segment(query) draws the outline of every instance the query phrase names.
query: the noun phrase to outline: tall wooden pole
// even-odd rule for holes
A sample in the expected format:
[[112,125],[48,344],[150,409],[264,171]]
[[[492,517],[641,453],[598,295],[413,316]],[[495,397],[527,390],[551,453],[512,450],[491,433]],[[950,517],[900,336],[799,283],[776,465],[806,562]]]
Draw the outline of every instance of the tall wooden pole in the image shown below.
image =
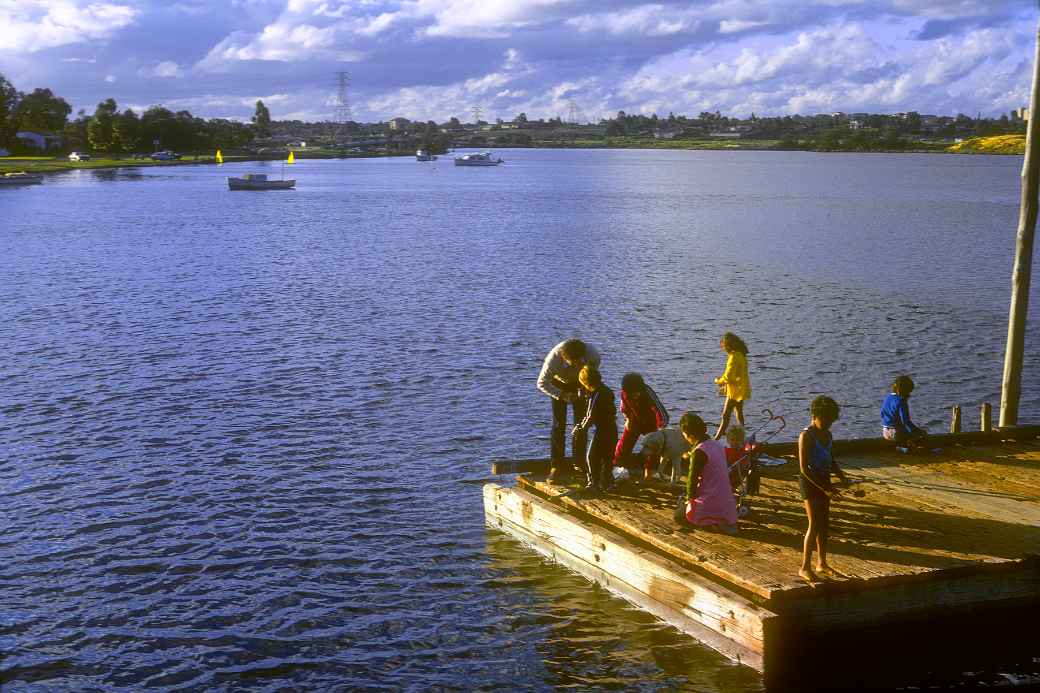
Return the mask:
[[1012,289],[1005,360],[1003,376],[1000,415],[1000,427],[1017,426],[1018,420],[1025,335],[1027,318],[1034,236],[1038,212],[1038,192],[1040,188],[1040,129],[1037,125],[1038,106],[1040,106],[1040,28],[1038,28],[1037,43],[1034,59],[1034,71],[1028,118],[1025,155],[1021,177],[1021,191],[1020,214],[1012,279]]

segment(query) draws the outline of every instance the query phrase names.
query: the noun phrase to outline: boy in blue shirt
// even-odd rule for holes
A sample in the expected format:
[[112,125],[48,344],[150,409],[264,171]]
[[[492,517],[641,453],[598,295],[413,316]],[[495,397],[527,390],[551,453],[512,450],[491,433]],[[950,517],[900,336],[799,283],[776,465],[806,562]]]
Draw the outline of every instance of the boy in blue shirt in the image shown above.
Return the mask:
[[901,375],[894,380],[891,393],[884,399],[881,409],[882,434],[885,439],[894,441],[901,452],[906,452],[923,448],[927,432],[912,422],[909,411],[908,400],[915,386],[913,381],[909,376]]

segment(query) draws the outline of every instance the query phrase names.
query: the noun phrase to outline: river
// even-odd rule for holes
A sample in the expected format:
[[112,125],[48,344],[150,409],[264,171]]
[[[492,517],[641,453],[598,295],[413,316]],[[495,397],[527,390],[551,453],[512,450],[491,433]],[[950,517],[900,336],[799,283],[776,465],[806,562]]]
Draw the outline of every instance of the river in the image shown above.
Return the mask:
[[[640,370],[675,414],[694,409],[714,422],[722,406],[711,380],[725,365],[717,338],[730,329],[747,341],[754,396],[745,409],[752,425],[767,406],[801,427],[814,395],[828,392],[843,405],[837,436],[878,435],[878,408],[894,374],[910,373],[918,383],[911,404],[918,423],[942,430],[955,403],[974,427],[982,401],[998,405],[1021,161],[1018,157],[747,152],[507,150],[503,167],[480,169],[402,159],[300,160],[283,172],[300,180],[292,193],[229,193],[223,177],[251,171],[282,175],[280,163],[82,171],[52,176],[40,187],[0,190],[0,476],[5,501],[0,508],[0,677],[4,690],[150,691],[600,687],[731,692],[761,689],[760,678],[485,526],[480,492],[492,458],[548,454],[549,404],[534,384],[545,352],[564,337],[579,335],[600,348],[608,382]],[[1022,421],[1040,418],[1037,322],[1028,331]],[[1007,662],[982,672],[949,674],[953,683],[987,682],[1034,669],[1035,663]]]

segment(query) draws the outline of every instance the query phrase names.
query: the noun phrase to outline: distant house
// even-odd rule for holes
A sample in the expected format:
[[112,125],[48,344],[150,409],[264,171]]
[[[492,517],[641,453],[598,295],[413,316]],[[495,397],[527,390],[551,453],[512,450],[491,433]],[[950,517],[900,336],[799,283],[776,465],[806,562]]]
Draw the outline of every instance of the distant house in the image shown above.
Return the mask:
[[28,130],[16,132],[16,139],[21,140],[24,145],[35,150],[43,152],[62,147],[64,142],[63,136],[59,135]]
[[405,130],[410,123],[408,119],[400,117],[396,117],[388,120],[388,126],[390,130]]
[[656,129],[653,133],[654,138],[657,139],[671,140],[677,137],[682,133],[678,130]]

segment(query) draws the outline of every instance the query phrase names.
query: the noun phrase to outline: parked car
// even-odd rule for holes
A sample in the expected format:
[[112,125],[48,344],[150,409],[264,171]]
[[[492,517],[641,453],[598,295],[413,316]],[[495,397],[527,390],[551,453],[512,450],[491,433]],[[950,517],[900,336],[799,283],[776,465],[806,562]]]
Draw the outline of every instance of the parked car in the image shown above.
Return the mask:
[[69,161],[88,161],[92,158],[89,154],[77,152],[73,152],[68,155]]
[[153,160],[160,161],[165,161],[180,160],[181,155],[168,150],[164,150],[162,151],[155,152],[149,157]]

